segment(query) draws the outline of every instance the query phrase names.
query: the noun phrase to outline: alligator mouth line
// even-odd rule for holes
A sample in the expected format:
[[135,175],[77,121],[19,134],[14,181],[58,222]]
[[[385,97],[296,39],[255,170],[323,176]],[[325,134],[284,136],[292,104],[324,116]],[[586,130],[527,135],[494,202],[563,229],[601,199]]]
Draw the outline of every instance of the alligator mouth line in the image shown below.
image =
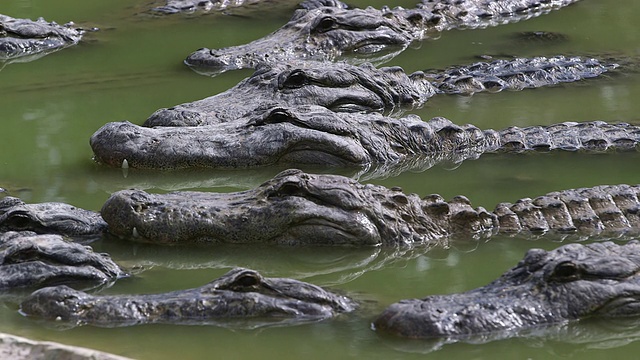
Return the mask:
[[[326,151],[327,147],[323,144],[311,144],[301,141],[287,148],[285,152],[274,163],[288,164],[317,165],[342,166],[351,168],[356,167],[361,167],[365,165],[365,161],[352,152],[345,152],[338,154]],[[345,148],[341,147],[342,151]]]
[[[612,314],[608,316],[616,316],[617,313],[619,317],[620,316],[625,316],[624,309],[637,309],[640,305],[640,296],[636,295],[638,297],[634,297],[629,294],[629,296],[620,297],[612,299],[605,303],[596,310],[596,313],[606,316],[608,314]],[[635,311],[630,311],[631,313],[635,313]]]
[[[360,240],[360,235],[355,233],[336,223],[322,218],[313,218],[300,221],[290,225],[286,232],[276,237],[284,238],[288,237],[299,238],[299,233],[312,234],[323,234],[323,238],[328,238],[337,243],[353,244],[352,240]],[[311,244],[319,244],[317,245],[327,244],[327,241],[315,241],[316,237],[311,238],[307,236],[307,241]],[[348,240],[337,241],[341,239],[350,239]],[[324,229],[322,231],[316,230],[320,228]]]
[[376,55],[384,50],[392,51],[398,49],[406,48],[409,44],[395,39],[391,37],[377,36],[378,37],[368,38],[364,39],[357,42],[353,45],[346,49],[346,51],[354,54],[361,55]]
[[[330,104],[327,108],[332,111],[337,112],[346,112],[350,113],[365,112],[382,112],[385,108],[384,104],[364,103],[358,99],[340,98]],[[377,92],[376,95],[381,96]]]

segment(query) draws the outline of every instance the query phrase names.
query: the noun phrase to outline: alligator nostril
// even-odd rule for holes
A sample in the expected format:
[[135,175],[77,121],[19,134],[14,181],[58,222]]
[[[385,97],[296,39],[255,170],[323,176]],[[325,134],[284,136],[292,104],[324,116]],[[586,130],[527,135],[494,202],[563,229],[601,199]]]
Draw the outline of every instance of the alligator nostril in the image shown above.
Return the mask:
[[415,12],[407,16],[407,20],[415,26],[420,25],[423,23],[424,23],[424,18],[422,14]]

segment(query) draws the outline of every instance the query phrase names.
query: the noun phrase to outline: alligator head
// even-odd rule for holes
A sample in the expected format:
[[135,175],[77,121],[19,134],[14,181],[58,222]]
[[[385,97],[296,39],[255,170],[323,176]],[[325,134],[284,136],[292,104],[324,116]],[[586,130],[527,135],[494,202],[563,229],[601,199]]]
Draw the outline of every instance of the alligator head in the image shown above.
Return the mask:
[[[415,208],[421,206],[418,195],[404,195],[400,190],[371,185],[363,185],[343,176],[306,174],[298,170],[287,170],[254,189],[235,193],[178,192],[166,194],[151,194],[138,190],[127,190],[114,193],[105,203],[101,212],[113,234],[136,241],[164,244],[184,244],[225,242],[234,243],[272,243],[290,245],[372,245],[423,242],[444,237],[447,233],[446,224],[436,216],[430,217]],[[446,211],[440,208],[440,213],[448,213],[448,206]]]
[[640,314],[640,243],[633,241],[621,246],[611,242],[587,244],[569,244],[549,252],[539,249],[531,249],[518,264],[495,281],[483,287],[460,294],[429,296],[423,299],[403,300],[388,307],[374,322],[376,330],[412,338],[428,338],[441,337],[456,339],[499,332],[508,332],[515,336],[521,330],[539,326],[593,317],[613,317],[636,316]]
[[265,278],[255,271],[241,268],[236,268],[216,280],[198,288],[178,291],[163,294],[95,296],[63,286],[46,288],[36,291],[21,303],[21,312],[27,315],[71,323],[76,325],[89,324],[99,326],[122,326],[146,323],[180,323],[184,324],[205,323],[261,318],[262,324],[256,320],[255,326],[272,323],[286,319],[293,319],[288,322],[316,321],[354,310],[357,305],[349,298],[335,294],[311,284],[287,278]]
[[217,168],[221,169],[257,167],[277,164],[301,166],[315,165],[374,170],[383,173],[400,168],[426,168],[444,160],[458,162],[471,157],[476,157],[486,150],[485,144],[496,140],[492,134],[486,136],[474,126],[458,126],[443,118],[437,118],[425,123],[414,115],[396,119],[377,114],[349,113],[336,113],[320,106],[300,106],[282,107],[278,106],[264,110],[259,109],[236,121],[196,127],[140,127],[127,122],[109,123],[97,131],[90,139],[96,161],[112,166],[121,166],[125,160],[129,167],[159,169],[202,168]]
[[80,29],[73,28],[73,24],[59,25],[54,22],[49,23],[42,19],[35,21],[27,19],[19,19],[0,14],[0,61],[30,56],[36,58],[45,54],[76,44],[81,38],[84,31]]
[[150,116],[142,126],[195,126],[210,125],[234,120],[246,116],[258,106],[282,106],[315,105],[324,107],[335,112],[375,112],[390,115],[400,115],[403,110],[420,107],[435,94],[470,94],[485,91],[519,90],[553,85],[596,77],[619,66],[615,64],[591,58],[556,56],[549,57],[519,58],[476,63],[464,66],[455,66],[447,69],[407,74],[399,67],[385,67],[377,69],[368,63],[357,66],[343,62],[289,61],[282,63],[260,65],[254,74],[227,91],[204,99],[159,110]]
[[228,70],[247,68],[254,68],[260,64],[285,62],[295,59],[332,61],[343,59],[355,63],[370,61],[378,64],[387,61],[405,49],[414,41],[437,37],[440,32],[456,28],[483,28],[527,19],[573,3],[578,0],[547,0],[500,1],[490,0],[424,1],[414,9],[384,7],[380,10],[369,7],[365,9],[353,9],[336,0],[322,1],[305,1],[286,25],[263,38],[244,45],[215,50],[204,48],[198,50],[187,57],[185,63],[199,73],[213,76]]
[[336,63],[309,61],[288,61],[284,63],[259,66],[254,74],[227,91],[198,101],[178,105],[168,109],[160,109],[150,116],[143,126],[200,126],[235,120],[255,110],[249,104],[289,106],[306,105],[318,105],[336,112],[370,112],[391,113],[423,105],[436,91],[420,71],[407,76],[400,67],[388,67],[377,69],[370,64],[356,66],[341,62]]
[[[364,9],[347,9],[346,5],[338,1],[306,2],[305,8],[296,11],[290,21],[281,28],[263,38],[247,44],[218,50],[203,48],[198,50],[187,57],[185,63],[197,72],[213,76],[229,70],[248,68],[253,68],[262,63],[273,64],[298,59],[328,61],[343,59],[359,59],[354,62],[370,61],[380,63],[386,61],[405,49],[415,39],[422,37],[424,23],[428,21],[419,10],[401,10],[396,11],[385,8],[378,10],[371,7]],[[430,21],[436,21],[437,17]]]
[[23,287],[34,287],[49,286],[64,283],[89,283],[93,285],[101,285],[113,281],[119,277],[127,276],[107,255],[94,253],[90,247],[66,241],[60,235],[37,235],[32,232],[9,232],[0,233],[0,289],[9,289]]
[[99,237],[106,229],[106,224],[98,213],[78,208],[64,203],[54,202],[31,204],[27,204],[18,198],[12,197],[6,197],[0,200],[0,231],[22,231],[26,230],[44,234],[57,234],[77,238],[88,238]]

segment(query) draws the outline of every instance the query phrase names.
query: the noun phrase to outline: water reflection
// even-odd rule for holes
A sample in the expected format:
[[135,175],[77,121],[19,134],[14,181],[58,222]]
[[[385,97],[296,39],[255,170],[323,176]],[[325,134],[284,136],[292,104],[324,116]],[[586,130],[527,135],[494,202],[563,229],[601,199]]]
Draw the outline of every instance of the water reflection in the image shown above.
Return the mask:
[[612,349],[626,346],[640,340],[640,318],[619,318],[615,319],[591,319],[558,324],[519,331],[494,333],[465,338],[445,338],[425,340],[411,340],[392,338],[385,336],[381,336],[385,345],[403,352],[425,354],[446,349],[456,352],[465,349],[469,349],[467,345],[481,345],[481,347],[495,348],[505,344],[510,346],[519,345],[540,349],[548,355],[564,357],[578,357],[589,351],[596,349]]
[[[235,267],[244,267],[254,269],[268,276],[289,277],[314,283],[318,285],[339,285],[351,282],[364,274],[393,264],[399,265],[421,256],[424,267],[429,258],[446,258],[450,256],[447,242],[411,247],[322,247],[311,246],[295,247],[263,245],[229,244],[220,244],[204,248],[196,247],[168,247],[146,244],[133,243],[122,240],[108,239],[91,245],[97,252],[107,252],[119,264],[138,273],[158,267],[177,270],[228,269]],[[478,245],[478,241],[469,241],[466,245],[461,242],[457,245],[465,247],[467,251],[472,251]],[[439,251],[429,252],[437,247]]]

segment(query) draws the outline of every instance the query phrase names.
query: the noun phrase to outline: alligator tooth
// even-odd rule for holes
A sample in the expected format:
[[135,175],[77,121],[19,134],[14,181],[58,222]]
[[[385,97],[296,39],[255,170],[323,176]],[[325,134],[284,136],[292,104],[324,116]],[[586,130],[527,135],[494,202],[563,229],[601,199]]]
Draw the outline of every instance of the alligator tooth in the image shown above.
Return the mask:
[[133,237],[137,238],[138,236],[139,238],[139,234],[136,228],[137,227],[133,227],[132,233]]
[[122,169],[128,169],[129,167],[128,162],[125,158],[122,163]]

